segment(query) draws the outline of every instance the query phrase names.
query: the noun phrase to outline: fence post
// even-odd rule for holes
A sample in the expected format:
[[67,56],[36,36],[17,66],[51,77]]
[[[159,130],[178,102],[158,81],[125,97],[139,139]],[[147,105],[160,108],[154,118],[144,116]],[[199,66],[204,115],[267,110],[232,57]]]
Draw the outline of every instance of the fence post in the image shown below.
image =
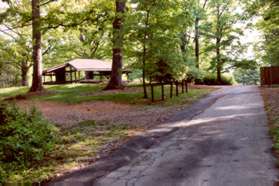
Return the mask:
[[176,96],[180,95],[179,94],[179,92],[178,81],[175,82],[176,86]]
[[154,86],[151,84],[150,83],[151,87],[151,92],[152,102],[154,102]]
[[171,82],[170,85],[170,98],[174,97],[173,96],[173,82]]
[[161,81],[161,95],[162,99],[161,97],[162,101],[164,101],[164,85]]

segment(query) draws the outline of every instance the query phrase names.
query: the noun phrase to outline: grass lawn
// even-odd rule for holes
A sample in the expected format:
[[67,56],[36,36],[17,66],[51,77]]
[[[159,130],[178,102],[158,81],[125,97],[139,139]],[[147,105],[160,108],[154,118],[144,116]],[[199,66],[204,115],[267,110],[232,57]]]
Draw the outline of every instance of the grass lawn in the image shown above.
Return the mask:
[[66,103],[71,104],[76,104],[89,101],[109,101],[132,104],[142,97],[142,93],[137,90],[135,92],[115,91],[103,91],[103,88],[106,86],[102,84],[97,85],[83,84],[74,84],[70,85],[58,85],[47,87],[47,88],[51,93],[49,95],[39,96],[34,99],[38,99],[48,101],[53,101]]
[[[150,100],[143,99],[143,92],[141,87],[137,86],[129,86],[125,90],[121,91],[102,91],[105,85],[101,84],[96,85],[94,84],[69,84],[67,85],[59,85],[45,86],[46,90],[46,93],[39,95],[34,95],[28,96],[28,99],[40,100],[49,101],[60,102],[70,104],[78,104],[83,102],[94,101],[110,101],[118,103],[131,104],[151,104]],[[181,94],[181,89],[178,97],[175,96],[175,91],[173,91],[173,98],[169,100],[170,87],[165,85],[165,93],[166,101],[162,102],[158,101],[161,99],[161,87],[156,87],[154,91],[155,98],[156,102],[155,104],[159,104],[161,106],[169,106],[179,104],[183,104],[191,102],[211,92],[216,89],[210,88],[204,88],[200,89],[196,88],[191,88],[188,93]],[[28,89],[24,87],[18,88],[12,88],[0,89],[0,100],[10,97],[21,95],[25,95],[27,93]],[[150,88],[148,87],[149,98],[151,97],[150,92]]]
[[[82,121],[75,126],[68,128],[64,128],[60,130],[60,139],[54,151],[50,154],[42,161],[37,163],[29,167],[12,167],[10,173],[8,181],[15,182],[37,182],[49,179],[69,171],[83,167],[94,161],[101,149],[104,149],[109,151],[116,147],[122,142],[128,139],[141,129],[122,123],[115,124],[114,121],[110,123],[91,121]],[[149,109],[165,107],[176,107],[188,105],[206,95],[216,89],[213,88],[191,88],[187,94],[180,94],[178,97],[174,96],[173,99],[168,98],[169,92],[169,87],[165,87],[166,101],[157,101],[152,104],[150,100],[143,99],[142,87],[136,86],[129,86],[126,89],[118,91],[104,91],[102,90],[105,85],[79,84],[71,84],[67,85],[60,85],[46,86],[46,91],[39,95],[35,94],[27,94],[28,88],[16,88],[0,89],[0,100],[20,95],[25,96],[28,100],[58,102],[56,103],[77,104],[90,101],[109,101],[117,103],[133,105],[137,107]],[[161,99],[160,86],[155,89],[155,95],[156,101]],[[0,162],[0,168],[10,166]]]
[[263,88],[261,89],[262,95],[264,99],[266,112],[267,112],[268,119],[270,131],[270,133],[273,139],[273,149],[278,159],[278,167],[279,165],[279,88],[273,87],[275,88]]
[[0,91],[0,101],[9,97],[14,97],[20,95],[26,94],[28,90],[28,88],[26,87],[13,87],[11,88],[1,88]]

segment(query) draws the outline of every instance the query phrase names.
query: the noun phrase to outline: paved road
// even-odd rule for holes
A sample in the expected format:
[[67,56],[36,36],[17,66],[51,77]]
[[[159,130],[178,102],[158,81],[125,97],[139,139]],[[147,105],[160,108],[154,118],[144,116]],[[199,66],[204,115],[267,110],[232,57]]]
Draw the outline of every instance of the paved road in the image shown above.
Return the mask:
[[101,186],[179,186],[266,186],[273,185],[278,175],[275,167],[275,160],[271,153],[271,141],[268,135],[266,117],[263,106],[263,102],[257,87],[235,87],[231,88],[225,88],[221,94],[225,95],[219,98],[216,102],[203,112],[196,116],[190,121],[183,120],[176,123],[174,127],[179,127],[179,129],[169,135],[167,140],[148,150],[132,161],[127,165],[122,167],[99,179],[94,185]]

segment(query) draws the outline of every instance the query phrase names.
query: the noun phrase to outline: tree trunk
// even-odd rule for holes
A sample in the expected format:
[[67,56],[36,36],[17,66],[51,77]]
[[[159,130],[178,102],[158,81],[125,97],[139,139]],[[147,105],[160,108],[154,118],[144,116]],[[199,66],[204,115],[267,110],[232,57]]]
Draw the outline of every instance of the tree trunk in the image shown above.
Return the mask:
[[186,44],[187,46],[186,35],[185,37],[186,34],[185,33],[181,33],[181,39],[180,37],[181,41],[180,48],[183,55],[187,54],[186,53]]
[[199,70],[200,53],[199,36],[200,38],[199,29],[199,17],[196,17],[195,22],[195,52],[196,62],[196,66]]
[[217,80],[218,84],[222,84],[221,70],[222,70],[221,58],[220,51],[220,43],[221,41],[218,37],[216,40],[216,64]]
[[120,89],[124,87],[122,83],[122,65],[123,55],[122,53],[124,33],[123,24],[124,20],[124,16],[126,5],[126,0],[115,0],[116,6],[116,13],[115,18],[113,22],[113,56],[111,77],[109,82],[106,88],[104,89],[108,90],[115,89]]
[[146,76],[146,54],[147,50],[146,47],[147,35],[147,31],[146,29],[148,28],[149,22],[149,11],[147,11],[147,13],[145,22],[145,26],[146,30],[145,28],[144,34],[143,47],[143,60],[142,58],[143,62],[142,60],[143,64],[142,72],[143,84],[144,94],[144,98],[148,98],[147,92],[146,81],[145,82]]
[[28,63],[24,62],[22,62],[21,65],[21,85],[24,86],[28,86],[28,76],[27,78],[29,68],[28,65]]
[[[200,15],[199,12],[196,16],[195,23],[195,50],[196,64],[196,66],[199,70],[200,66],[200,40],[199,42],[200,36],[200,30],[199,26],[200,22]],[[205,0],[203,5],[202,8],[205,9],[206,5],[208,1],[209,0]],[[199,3],[200,5],[200,2]]]
[[220,5],[218,3],[216,8],[217,18],[217,26],[216,31],[217,29],[216,38],[216,66],[217,78],[217,82],[218,84],[222,84],[221,70],[222,70],[221,58],[221,54],[220,50],[221,46],[222,35],[221,20],[220,22],[221,14],[222,14],[220,9]]
[[144,98],[148,98],[147,92],[146,81],[145,82],[146,76],[146,47],[144,44],[143,55],[143,63],[142,74],[143,84],[144,94]]
[[30,91],[33,92],[41,91],[43,90],[42,75],[42,59],[41,44],[41,40],[40,15],[40,1],[38,0],[32,0],[32,33],[33,53],[32,57],[33,61],[33,78],[32,85]]

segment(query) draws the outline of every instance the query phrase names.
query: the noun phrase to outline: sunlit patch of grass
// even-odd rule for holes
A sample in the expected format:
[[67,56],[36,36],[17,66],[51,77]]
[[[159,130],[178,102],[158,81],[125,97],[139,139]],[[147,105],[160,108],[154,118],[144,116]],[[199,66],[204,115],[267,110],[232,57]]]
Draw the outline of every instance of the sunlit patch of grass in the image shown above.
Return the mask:
[[48,92],[50,92],[50,94],[46,95],[42,95],[34,97],[33,99],[43,100],[50,101],[54,101],[66,103],[71,104],[75,104],[92,100],[92,96],[90,96],[90,94],[102,91],[102,90],[104,86],[103,84],[67,84],[65,85],[53,85],[47,86],[45,87]]
[[143,96],[142,92],[120,92],[122,91],[107,93],[106,91],[102,91],[105,85],[101,84],[72,84],[70,85],[62,85],[48,86],[47,89],[48,91],[52,92],[52,94],[46,95],[41,95],[34,98],[38,100],[52,101],[61,102],[69,104],[78,104],[83,102],[94,101],[111,101],[121,103],[136,104],[139,100],[143,100]]
[[1,88],[0,91],[0,101],[7,98],[12,97],[18,96],[19,95],[26,94],[28,90],[28,88],[26,87],[13,87],[9,88]]

